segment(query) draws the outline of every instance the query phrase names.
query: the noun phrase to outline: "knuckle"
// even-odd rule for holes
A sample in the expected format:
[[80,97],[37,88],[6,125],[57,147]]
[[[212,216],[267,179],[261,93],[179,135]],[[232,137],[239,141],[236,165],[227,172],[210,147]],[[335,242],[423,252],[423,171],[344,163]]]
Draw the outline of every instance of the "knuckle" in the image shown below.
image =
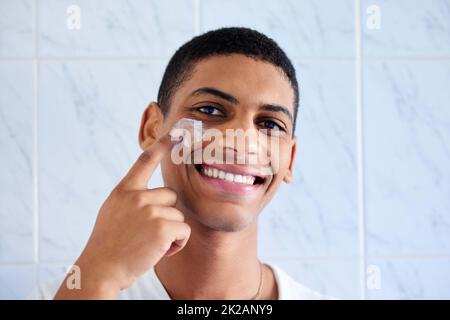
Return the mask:
[[148,206],[147,211],[147,216],[149,220],[155,220],[157,216],[157,209],[153,206]]
[[170,247],[170,244],[164,241],[160,241],[162,242],[159,242],[156,248],[157,251],[161,254],[165,254]]
[[153,232],[155,239],[155,243],[157,244],[157,248],[162,252],[160,253],[165,253],[169,248],[168,239],[169,239],[167,231],[167,224],[162,221],[162,219],[158,219],[159,221],[155,223],[155,228]]
[[186,234],[189,236],[191,232],[191,228],[187,223],[183,223],[184,227],[186,231]]
[[171,205],[176,203],[178,197],[176,192],[174,190],[167,187],[164,187],[162,191],[162,194],[166,202]]
[[155,229],[155,234],[159,236],[164,235],[166,232],[167,225],[163,219],[161,218],[156,218],[152,221],[152,225]]
[[179,210],[174,208],[174,214],[177,218],[183,222],[184,222],[185,218],[184,214]]
[[144,194],[145,193],[139,192],[133,192],[130,197],[133,204],[138,207],[143,207],[146,203],[146,198]]
[[168,187],[165,188],[167,194],[171,197],[176,200],[177,198],[177,193],[172,189]]

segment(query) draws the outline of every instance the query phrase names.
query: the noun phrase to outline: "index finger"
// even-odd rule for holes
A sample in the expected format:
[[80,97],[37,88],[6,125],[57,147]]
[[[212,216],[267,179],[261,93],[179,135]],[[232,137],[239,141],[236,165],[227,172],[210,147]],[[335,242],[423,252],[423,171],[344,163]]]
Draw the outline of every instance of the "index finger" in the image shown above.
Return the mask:
[[149,147],[143,151],[126,175],[119,184],[119,186],[129,189],[145,189],[150,178],[157,166],[163,158],[172,148],[177,143],[181,140],[173,140],[168,132]]

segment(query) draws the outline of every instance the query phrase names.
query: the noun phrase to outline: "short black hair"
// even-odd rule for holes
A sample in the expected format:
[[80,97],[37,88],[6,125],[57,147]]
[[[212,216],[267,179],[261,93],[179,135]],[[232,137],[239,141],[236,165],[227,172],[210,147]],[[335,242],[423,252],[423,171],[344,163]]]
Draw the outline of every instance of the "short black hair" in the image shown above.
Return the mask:
[[295,69],[292,63],[285,53],[274,40],[255,30],[242,27],[228,27],[210,31],[195,37],[180,47],[171,58],[166,68],[159,88],[158,97],[158,103],[164,115],[168,113],[172,98],[175,92],[189,77],[192,70],[197,62],[215,55],[220,55],[241,54],[251,58],[271,63],[275,66],[279,67],[290,82],[294,93],[294,122],[293,127],[295,131],[296,118],[299,102],[298,84]]

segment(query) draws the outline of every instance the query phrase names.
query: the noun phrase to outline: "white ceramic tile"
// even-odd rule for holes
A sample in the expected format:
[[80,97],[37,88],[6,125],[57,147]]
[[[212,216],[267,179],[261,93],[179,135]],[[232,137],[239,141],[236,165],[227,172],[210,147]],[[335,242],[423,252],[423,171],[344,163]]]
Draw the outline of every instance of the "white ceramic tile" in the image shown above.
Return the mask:
[[31,296],[36,283],[35,278],[36,273],[35,268],[32,264],[30,265],[0,265],[0,300],[29,299]]
[[280,46],[286,50],[288,55],[292,57],[354,57],[354,1],[340,0],[342,1],[328,0],[317,1],[309,0],[283,0],[279,1],[263,0],[247,0],[243,1],[235,0],[227,1],[210,0],[201,2],[201,24],[202,32],[221,27],[236,26],[250,27],[264,33],[278,42]]
[[[133,1],[121,0],[98,0],[94,1],[84,0],[44,0],[39,2],[39,55],[45,57],[111,56],[158,57],[171,55],[176,48],[194,35],[193,0],[137,0]],[[80,19],[79,29],[72,27],[68,28],[68,20],[72,23],[73,13],[67,13],[68,6],[77,6]]]
[[290,276],[299,283],[327,297],[335,299],[360,299],[359,273],[359,265],[356,259],[346,260],[308,260],[310,261],[289,259],[285,260],[274,259],[264,260],[270,262],[276,265],[286,272]]
[[450,254],[450,248],[450,142],[450,92],[447,87],[450,80],[450,63],[438,61],[434,62],[416,62],[369,63],[364,71],[364,129],[366,185],[366,202],[368,249],[369,255],[440,254]]
[[33,98],[32,67],[31,63],[0,63],[0,148],[1,152],[0,165],[0,262],[33,262],[33,174],[34,170],[33,161]]
[[16,58],[19,57],[30,57],[34,56],[34,21],[33,0],[0,0],[0,57]]
[[[361,5],[362,17],[362,28],[364,36],[363,43],[364,52],[367,56],[384,57],[425,56],[450,56],[450,2],[447,0],[430,0],[426,1],[418,0],[398,0],[394,1],[382,0],[364,0]],[[374,11],[371,11],[371,6],[377,6],[380,19],[380,29],[375,29],[367,26],[367,20],[373,26],[370,22],[374,17]],[[370,13],[366,13],[369,8]]]
[[377,267],[372,270],[376,270],[379,275],[379,286],[373,286],[371,290],[368,290],[368,299],[450,299],[450,279],[449,275],[450,265],[450,258],[445,259],[422,259],[418,260],[406,259],[369,260],[369,264]]

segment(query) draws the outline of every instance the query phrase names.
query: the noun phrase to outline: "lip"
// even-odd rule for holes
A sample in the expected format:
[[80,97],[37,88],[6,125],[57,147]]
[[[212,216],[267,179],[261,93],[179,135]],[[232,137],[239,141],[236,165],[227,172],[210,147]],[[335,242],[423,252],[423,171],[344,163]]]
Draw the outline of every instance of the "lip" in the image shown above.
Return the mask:
[[[220,179],[214,178],[209,177],[201,173],[195,168],[194,169],[200,178],[201,178],[202,182],[215,189],[221,192],[230,193],[228,194],[247,195],[253,193],[259,190],[264,184],[255,184],[251,185],[249,184],[232,182]],[[227,172],[244,175],[259,176],[254,169],[251,168],[233,165],[211,165],[201,164],[205,166],[218,169]]]

